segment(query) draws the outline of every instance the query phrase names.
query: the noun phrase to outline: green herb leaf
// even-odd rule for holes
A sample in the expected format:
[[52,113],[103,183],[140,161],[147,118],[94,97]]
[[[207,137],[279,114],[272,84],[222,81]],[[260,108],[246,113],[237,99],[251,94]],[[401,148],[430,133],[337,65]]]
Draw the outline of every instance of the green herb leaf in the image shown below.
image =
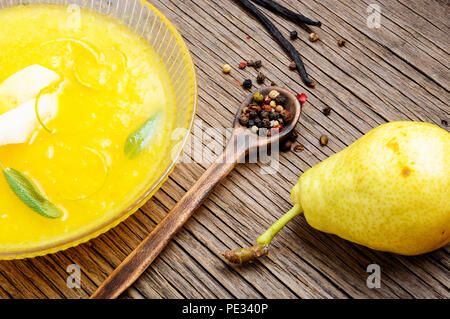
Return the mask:
[[129,157],[129,158],[133,158],[140,154],[150,143],[153,137],[157,127],[157,125],[161,117],[161,112],[156,112],[139,128],[128,137],[126,141],[124,149],[125,155]]
[[14,169],[10,168],[5,168],[3,172],[8,184],[16,195],[30,208],[34,211],[46,217],[51,218],[58,218],[62,215],[60,210],[56,206],[43,196],[31,181],[31,180],[22,173]]

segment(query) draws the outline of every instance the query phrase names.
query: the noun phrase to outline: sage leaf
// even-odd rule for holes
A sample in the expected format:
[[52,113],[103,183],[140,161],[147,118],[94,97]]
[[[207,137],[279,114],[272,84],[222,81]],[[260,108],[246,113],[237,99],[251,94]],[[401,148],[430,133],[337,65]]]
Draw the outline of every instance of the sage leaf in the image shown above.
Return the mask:
[[5,168],[3,172],[7,182],[13,191],[19,198],[21,201],[34,211],[46,217],[51,218],[59,218],[62,214],[60,210],[52,203],[48,199],[43,196],[29,178],[22,173],[14,169],[10,168]]
[[140,127],[129,136],[126,141],[124,149],[125,155],[131,159],[139,155],[150,143],[153,137],[159,122],[161,118],[161,112],[157,112],[152,114],[148,120]]

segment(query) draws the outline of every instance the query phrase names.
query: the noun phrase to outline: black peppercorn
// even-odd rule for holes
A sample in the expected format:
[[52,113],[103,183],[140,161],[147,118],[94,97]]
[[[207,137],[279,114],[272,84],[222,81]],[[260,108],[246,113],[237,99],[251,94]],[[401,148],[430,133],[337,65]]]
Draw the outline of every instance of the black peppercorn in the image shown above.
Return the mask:
[[255,121],[252,119],[251,118],[248,122],[248,127],[251,127],[255,125]]
[[258,118],[257,117],[254,121],[256,126],[259,128],[263,127],[262,126],[262,121]]
[[272,120],[276,120],[277,117],[276,116],[274,113],[269,113],[268,117],[270,121],[271,120],[272,122]]
[[331,108],[328,106],[324,108],[323,108],[322,112],[325,116],[329,116],[331,112]]
[[252,87],[252,81],[250,79],[246,79],[243,83],[242,86],[246,89],[251,89]]
[[268,117],[269,116],[269,112],[265,111],[261,111],[260,115],[261,119],[262,117],[263,119]]
[[262,65],[262,61],[261,60],[257,60],[256,62],[255,60],[254,67],[254,68],[259,69]]
[[298,32],[294,30],[295,31],[291,31],[290,34],[290,39],[292,40],[296,40],[298,37]]
[[257,76],[257,83],[259,84],[263,84],[266,78],[266,76],[261,72],[259,72]]

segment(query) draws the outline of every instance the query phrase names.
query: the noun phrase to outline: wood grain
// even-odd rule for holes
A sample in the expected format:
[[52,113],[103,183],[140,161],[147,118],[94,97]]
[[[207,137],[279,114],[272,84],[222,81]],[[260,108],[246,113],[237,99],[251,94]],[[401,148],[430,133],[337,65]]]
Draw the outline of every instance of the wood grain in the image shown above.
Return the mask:
[[[239,164],[215,190],[156,260],[121,298],[449,298],[450,281],[449,276],[449,246],[419,257],[405,257],[378,252],[311,229],[302,216],[296,219],[274,239],[271,255],[259,263],[246,267],[229,267],[220,256],[225,250],[250,245],[256,237],[291,207],[289,191],[305,170],[341,150],[375,126],[392,120],[414,120],[430,122],[443,127],[442,120],[450,122],[449,65],[449,7],[446,1],[398,0],[394,1],[350,0],[277,0],[283,4],[323,23],[317,30],[322,40],[315,43],[308,42],[307,34],[292,23],[264,10],[286,36],[290,30],[298,30],[300,37],[293,44],[303,56],[307,70],[318,86],[311,90],[303,85],[297,73],[289,70],[289,58],[260,24],[232,1],[212,0],[151,0],[153,4],[172,20],[185,38],[192,52],[199,76],[199,95],[198,118],[203,121],[202,130],[231,127],[237,107],[248,93],[235,83],[246,78],[256,79],[256,71],[251,68],[240,70],[236,67],[243,59],[263,59],[263,71],[267,76],[266,85],[272,81],[294,92],[305,92],[308,96],[298,126],[300,134],[297,142],[306,147],[302,153],[291,152],[281,155],[279,172],[274,175],[261,175],[262,164]],[[29,260],[0,262],[0,298],[87,298],[165,216],[201,176],[217,155],[211,152],[202,163],[180,163],[165,184],[142,209],[116,228],[87,244],[52,255]],[[382,16],[381,29],[368,29],[366,22],[367,16],[366,7],[372,3],[380,3]],[[368,289],[366,267],[372,263],[380,264],[382,272],[382,288]],[[66,267],[74,262],[82,269],[82,288],[68,289]],[[331,136],[328,147],[320,147],[318,140],[323,133]],[[229,76],[222,75],[221,66],[229,62],[234,68]],[[328,118],[320,112],[327,105],[333,109]],[[337,47],[337,40],[342,37],[347,40],[346,47]],[[193,157],[197,149],[184,155]],[[211,144],[203,141],[205,148],[212,148]]]

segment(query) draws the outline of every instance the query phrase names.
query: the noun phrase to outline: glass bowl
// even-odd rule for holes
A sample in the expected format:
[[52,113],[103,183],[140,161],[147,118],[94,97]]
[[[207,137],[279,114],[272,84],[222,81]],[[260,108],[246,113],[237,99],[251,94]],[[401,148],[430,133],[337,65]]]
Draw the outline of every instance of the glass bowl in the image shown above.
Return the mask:
[[146,1],[140,0],[0,0],[0,9],[17,5],[40,4],[76,5],[114,18],[126,25],[144,38],[157,52],[166,66],[173,84],[176,97],[176,116],[174,129],[183,134],[175,134],[177,138],[171,140],[172,157],[167,162],[162,174],[158,177],[156,182],[151,185],[126,209],[105,222],[81,234],[60,242],[56,242],[49,245],[11,252],[0,252],[0,260],[28,258],[57,252],[78,245],[96,237],[114,227],[127,218],[145,204],[161,186],[173,170],[192,129],[197,103],[197,84],[195,68],[190,52],[185,42],[173,24],[157,9]]

